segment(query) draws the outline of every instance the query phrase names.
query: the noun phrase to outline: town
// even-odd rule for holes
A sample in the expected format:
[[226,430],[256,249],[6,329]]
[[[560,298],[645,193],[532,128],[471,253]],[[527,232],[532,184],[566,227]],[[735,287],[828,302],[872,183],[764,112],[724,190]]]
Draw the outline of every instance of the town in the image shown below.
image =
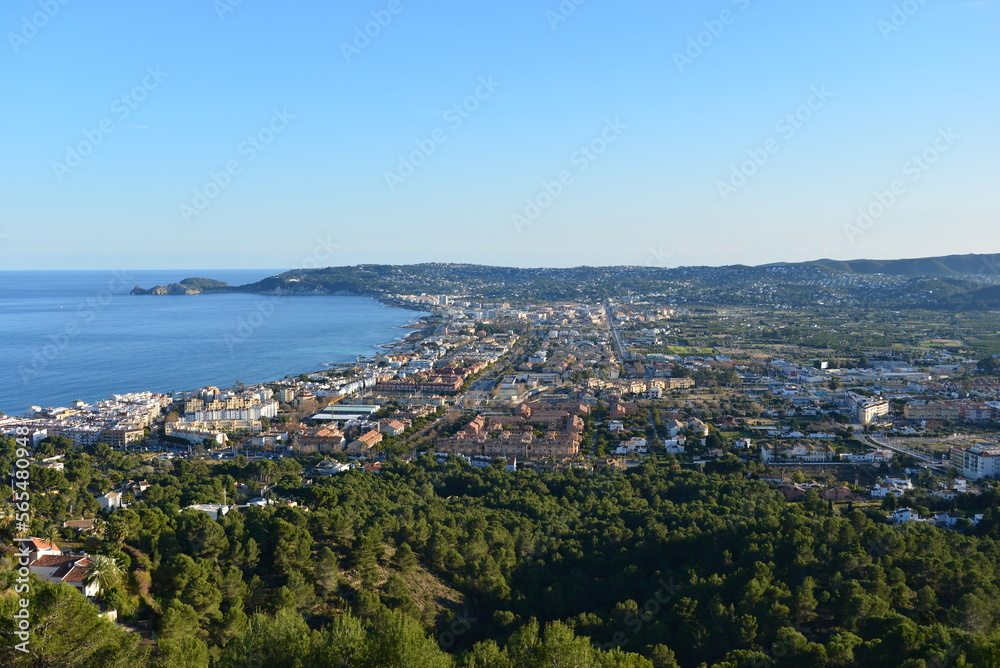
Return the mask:
[[[857,361],[811,346],[774,343],[752,333],[796,328],[790,315],[731,308],[700,312],[640,299],[587,303],[520,304],[475,302],[449,295],[396,295],[395,300],[430,312],[406,340],[371,356],[263,384],[222,389],[213,386],[169,396],[144,392],[119,395],[90,404],[78,399],[66,407],[31,407],[24,416],[0,418],[2,434],[27,433],[36,447],[55,436],[79,446],[132,452],[153,463],[177,457],[213,460],[299,458],[308,475],[323,476],[360,467],[376,471],[388,457],[408,458],[427,451],[442,459],[453,455],[482,468],[500,460],[511,470],[527,467],[535,470],[626,468],[649,462],[668,467],[719,467],[744,465],[758,477],[776,483],[791,500],[815,486],[821,497],[839,500],[915,495],[951,502],[957,494],[976,494],[1000,473],[1000,378],[983,371],[975,357],[959,352],[963,342],[936,339],[901,356],[899,345],[862,351]],[[61,469],[60,456],[38,459],[38,467]],[[111,496],[129,489],[99,490],[103,506]],[[926,482],[918,489],[909,482],[910,475]]]
[[[460,294],[397,294],[386,301],[422,312],[405,338],[354,360],[262,383],[207,387],[171,394],[132,392],[89,403],[81,398],[61,407],[32,406],[21,416],[0,416],[0,433],[26,445],[35,511],[56,519],[22,525],[18,557],[29,573],[46,582],[69,584],[96,604],[100,615],[152,642],[153,633],[170,633],[167,617],[141,612],[144,598],[123,600],[120,565],[108,556],[108,544],[140,570],[151,566],[138,538],[140,518],[163,507],[184,527],[242,522],[278,511],[303,518],[322,510],[317,501],[356,475],[378,477],[407,463],[513,476],[517,471],[602,477],[633,471],[681,476],[687,472],[764,484],[783,504],[847,515],[861,511],[888,527],[929,526],[933,532],[970,534],[995,531],[1000,461],[1000,378],[988,319],[914,311],[888,314],[828,305],[811,309],[678,305],[668,294],[587,301],[484,301]],[[3,515],[8,531],[17,515],[12,505]],[[336,557],[357,564],[352,547]],[[72,486],[86,493],[62,496]],[[183,494],[172,485],[187,479]]]

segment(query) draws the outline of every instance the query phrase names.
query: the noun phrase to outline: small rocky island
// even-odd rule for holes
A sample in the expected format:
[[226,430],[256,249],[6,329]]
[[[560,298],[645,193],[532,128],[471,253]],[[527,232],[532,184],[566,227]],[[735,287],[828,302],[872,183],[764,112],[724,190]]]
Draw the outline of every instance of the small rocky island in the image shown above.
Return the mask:
[[231,291],[233,286],[225,282],[204,278],[187,278],[175,283],[171,283],[165,286],[158,285],[148,289],[137,286],[131,290],[131,295],[184,295]]

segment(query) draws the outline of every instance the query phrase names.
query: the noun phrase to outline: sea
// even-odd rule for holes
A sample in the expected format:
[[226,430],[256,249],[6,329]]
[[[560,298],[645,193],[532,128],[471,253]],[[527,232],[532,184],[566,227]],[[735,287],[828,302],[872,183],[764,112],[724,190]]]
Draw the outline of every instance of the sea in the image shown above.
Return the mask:
[[270,270],[203,270],[67,271],[0,271],[0,411],[12,416],[24,414],[30,404],[46,407],[65,406],[77,398],[90,403],[117,394],[141,391],[164,393],[194,390],[207,385],[230,387],[237,382],[259,383],[323,369],[329,363],[346,363],[377,352],[379,346],[403,339],[412,331],[403,326],[414,323],[423,313],[387,306],[368,298],[345,296],[271,296],[246,294],[134,296],[129,293],[136,286],[148,288],[192,277],[212,278],[240,286],[280,272]]

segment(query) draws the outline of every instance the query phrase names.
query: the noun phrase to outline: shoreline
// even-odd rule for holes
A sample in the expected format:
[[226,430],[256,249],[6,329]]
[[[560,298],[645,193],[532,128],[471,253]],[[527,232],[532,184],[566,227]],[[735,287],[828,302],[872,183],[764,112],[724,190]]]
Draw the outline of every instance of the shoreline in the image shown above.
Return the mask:
[[[323,295],[301,295],[308,296],[335,297],[339,296],[360,297],[376,302],[386,307],[417,312],[422,314],[404,324],[393,326],[391,330],[413,330],[404,336],[397,336],[391,341],[372,344],[369,349],[359,350],[351,358],[355,361],[331,362],[319,362],[319,367],[309,371],[287,372],[282,376],[270,378],[256,382],[248,382],[243,385],[252,386],[265,385],[304,374],[319,374],[339,366],[355,364],[359,356],[368,357],[372,355],[370,349],[374,349],[375,354],[383,354],[418,340],[429,326],[425,319],[435,316],[434,312],[403,304],[393,300],[364,295],[344,295],[327,294]],[[89,401],[80,397],[65,402],[65,406],[69,406],[73,401],[80,399],[91,405],[95,402],[104,401],[115,395],[122,395],[145,391],[173,398],[175,394],[168,391],[158,391],[150,389],[134,390],[119,390],[112,391],[106,395]],[[64,406],[57,403],[50,406],[46,406],[29,400],[20,411],[8,413],[0,409],[0,414],[10,418],[25,418],[30,406],[39,406],[43,408],[60,408]],[[195,388],[185,389],[177,391],[185,395],[198,389],[211,385],[216,385],[225,389],[231,389],[235,383],[220,385],[216,383],[210,383]],[[231,293],[235,294],[252,294],[262,296],[266,293]],[[182,296],[180,295],[162,295],[166,296]]]

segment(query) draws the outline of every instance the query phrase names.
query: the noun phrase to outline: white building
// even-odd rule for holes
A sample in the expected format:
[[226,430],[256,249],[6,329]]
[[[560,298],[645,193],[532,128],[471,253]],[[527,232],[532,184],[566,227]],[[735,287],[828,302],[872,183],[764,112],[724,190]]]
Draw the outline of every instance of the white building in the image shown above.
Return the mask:
[[230,506],[215,504],[195,504],[185,508],[207,513],[212,519],[217,521],[221,517],[227,514],[230,509]]
[[890,404],[887,398],[881,397],[874,397],[874,398],[851,394],[851,414],[854,421],[864,425],[869,424],[881,416],[887,415],[890,410]]
[[768,443],[764,443],[761,447],[761,459],[762,463],[779,462],[831,462],[835,451],[825,444],[818,444],[798,443],[790,446]]
[[615,454],[646,454],[648,451],[646,439],[639,437],[634,437],[620,444],[619,447],[615,449]]
[[894,522],[899,523],[920,521],[924,521],[916,511],[910,508],[903,508],[895,510],[891,516]]
[[121,493],[114,491],[112,491],[97,497],[97,501],[104,510],[112,511],[119,508],[123,507],[121,500]]
[[950,463],[963,477],[975,480],[980,480],[986,478],[994,478],[1000,475],[1000,448],[996,447],[978,446],[968,447],[955,447],[950,450]]

